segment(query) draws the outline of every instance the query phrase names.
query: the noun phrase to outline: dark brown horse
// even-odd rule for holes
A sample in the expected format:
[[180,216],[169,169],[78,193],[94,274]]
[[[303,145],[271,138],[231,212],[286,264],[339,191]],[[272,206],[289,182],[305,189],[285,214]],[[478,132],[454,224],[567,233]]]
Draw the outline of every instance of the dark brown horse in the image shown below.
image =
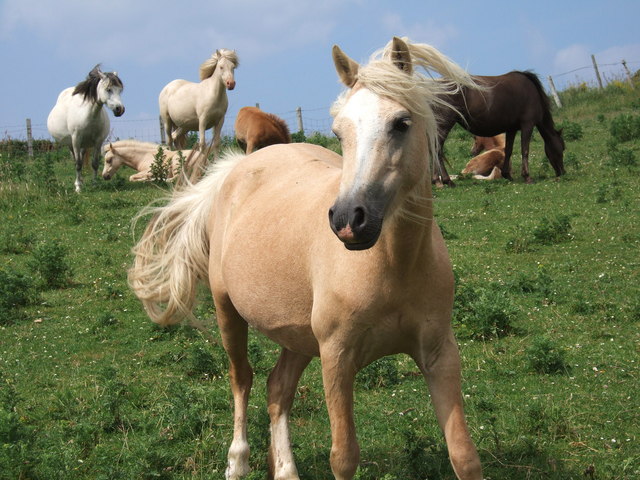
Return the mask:
[[287,143],[291,143],[291,137],[287,124],[280,118],[273,114],[264,112],[256,107],[242,107],[239,112],[235,124],[235,134],[238,143],[247,154],[264,147],[275,144]]
[[463,87],[459,93],[448,95],[445,101],[454,106],[456,110],[439,108],[440,119],[438,137],[440,149],[439,164],[441,170],[440,175],[434,174],[434,182],[439,180],[452,186],[452,182],[445,168],[442,147],[451,129],[457,123],[474,135],[488,137],[506,132],[505,157],[502,169],[502,176],[512,180],[510,160],[516,132],[521,131],[522,176],[527,183],[531,183],[528,164],[529,146],[533,129],[537,128],[544,141],[546,155],[558,176],[565,173],[563,161],[564,142],[560,131],[555,128],[550,109],[550,103],[537,75],[531,72],[514,71],[500,76],[472,76],[477,83],[485,87],[485,91],[477,91]]

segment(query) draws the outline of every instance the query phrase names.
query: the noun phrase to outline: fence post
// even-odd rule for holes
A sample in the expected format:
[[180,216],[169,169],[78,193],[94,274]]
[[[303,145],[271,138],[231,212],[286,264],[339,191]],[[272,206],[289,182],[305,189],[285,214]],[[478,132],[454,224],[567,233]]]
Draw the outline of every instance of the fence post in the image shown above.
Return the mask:
[[622,64],[626,72],[627,80],[631,87],[632,88],[634,88],[634,83],[630,72],[625,60],[623,58],[622,63]]
[[166,142],[165,131],[164,126],[161,115],[159,118],[160,134],[161,144],[166,144]]
[[603,87],[602,79],[601,79],[597,63],[596,62],[595,57],[592,53],[591,57],[594,68],[600,89],[604,88]]
[[297,117],[298,131],[304,134],[304,130],[302,118],[302,112],[301,107],[298,107],[296,111]]
[[562,104],[554,84],[553,80],[551,76],[548,76],[548,79],[552,94],[553,97],[555,102],[558,107],[558,108],[562,108]]
[[32,129],[31,120],[32,119],[28,118],[26,119],[27,139],[28,157],[33,159],[33,142]]
[[255,105],[259,110],[260,106],[259,101],[258,103],[257,101]]

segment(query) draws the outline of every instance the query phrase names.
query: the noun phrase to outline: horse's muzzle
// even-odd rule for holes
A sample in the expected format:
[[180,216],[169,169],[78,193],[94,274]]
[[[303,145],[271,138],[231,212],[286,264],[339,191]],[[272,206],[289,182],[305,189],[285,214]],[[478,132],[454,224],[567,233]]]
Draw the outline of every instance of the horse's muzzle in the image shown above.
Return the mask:
[[382,217],[378,215],[373,214],[366,206],[358,204],[357,205],[343,204],[337,201],[329,211],[329,221],[332,230],[339,240],[343,242],[346,248],[350,250],[365,250],[374,246],[380,235],[382,227]]
[[123,115],[125,111],[125,107],[123,106],[116,106],[113,110],[114,115],[117,117],[119,117]]
[[226,88],[229,90],[234,90],[236,84],[235,80],[231,81],[227,81],[226,84]]

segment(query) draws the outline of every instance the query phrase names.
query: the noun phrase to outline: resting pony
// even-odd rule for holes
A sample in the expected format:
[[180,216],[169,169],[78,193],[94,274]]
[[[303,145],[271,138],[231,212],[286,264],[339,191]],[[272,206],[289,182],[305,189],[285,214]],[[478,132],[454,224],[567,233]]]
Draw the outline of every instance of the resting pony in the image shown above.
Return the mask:
[[536,127],[544,140],[545,153],[557,176],[564,174],[563,153],[565,146],[560,130],[556,130],[551,112],[550,102],[537,75],[531,72],[514,71],[500,76],[473,76],[474,81],[485,88],[480,90],[463,87],[458,91],[448,94],[441,99],[452,108],[436,105],[436,111],[440,118],[438,136],[440,152],[438,167],[434,173],[433,181],[452,185],[451,180],[446,170],[442,148],[450,131],[456,123],[475,135],[487,137],[493,136],[506,132],[505,143],[505,156],[501,171],[503,177],[512,180],[511,171],[511,157],[516,133],[520,130],[522,162],[522,176],[526,183],[532,183],[528,165],[529,146],[534,126]]
[[[219,330],[230,361],[230,378],[234,404],[233,439],[229,448],[226,480],[237,480],[250,473],[247,432],[247,409],[253,374],[247,355],[248,328],[253,327],[283,347],[267,383],[271,441],[269,449],[270,479],[299,479],[290,442],[289,417],[299,378],[313,357],[319,355],[331,431],[330,467],[337,480],[353,479],[360,459],[354,417],[354,384],[357,371],[383,356],[404,352],[413,358],[428,384],[434,409],[445,438],[454,472],[460,480],[482,480],[482,468],[464,418],[459,353],[451,325],[454,285],[452,266],[434,215],[428,158],[436,160],[437,129],[432,107],[435,96],[460,84],[474,85],[468,74],[430,47],[395,38],[368,65],[360,66],[335,46],[332,53],[338,76],[347,89],[333,106],[333,130],[341,142],[343,157],[321,146],[297,143],[270,146],[246,156],[236,153],[213,164],[201,181],[174,192],[167,205],[147,210],[153,217],[133,250],[135,257],[128,281],[153,321],[166,326],[192,316],[198,283],[208,281],[215,304]],[[448,72],[450,82],[438,83],[415,70],[434,65]]]
[[248,106],[240,109],[237,116],[234,127],[236,139],[241,148],[248,154],[254,151],[267,146],[281,143],[286,144],[291,142],[291,136],[286,122],[274,114],[264,112],[258,108]]
[[69,146],[76,168],[75,192],[80,192],[83,186],[82,169],[84,164],[92,153],[92,164],[95,179],[98,172],[100,156],[100,149],[110,130],[110,120],[102,106],[106,105],[117,118],[124,114],[125,108],[121,99],[123,84],[116,72],[104,73],[100,70],[100,65],[96,65],[89,73],[85,80],[72,87],[67,88],[60,93],[56,102],[47,119],[47,127],[49,132],[56,141]]
[[[104,161],[104,167],[102,175],[105,180],[110,180],[120,167],[125,165],[139,172],[130,176],[128,181],[152,181],[152,173],[151,168],[156,159],[159,149],[162,145],[149,142],[142,142],[134,140],[122,140],[108,144],[103,147]],[[171,180],[180,173],[181,168],[189,169],[195,162],[200,160],[202,154],[195,150],[172,151],[164,148],[163,154],[164,160],[168,165],[168,173],[167,180]],[[180,161],[180,152],[185,163],[181,167]]]
[[505,155],[505,135],[501,134],[493,137],[475,137],[471,153],[474,157],[469,161],[461,173],[464,174],[471,174],[483,177],[494,175],[490,179],[501,178],[503,174],[497,174],[494,170],[496,167],[499,171],[503,166]]
[[159,102],[160,114],[165,130],[167,142],[171,149],[184,147],[186,143],[186,134],[190,131],[199,131],[199,147],[201,151],[205,150],[206,144],[205,133],[207,129],[213,129],[213,145],[214,157],[218,154],[220,142],[221,131],[228,106],[228,100],[226,90],[233,90],[236,85],[234,72],[238,65],[238,57],[235,51],[226,49],[219,49],[200,66],[200,83],[195,83],[180,79],[173,80],[163,88],[159,95]]

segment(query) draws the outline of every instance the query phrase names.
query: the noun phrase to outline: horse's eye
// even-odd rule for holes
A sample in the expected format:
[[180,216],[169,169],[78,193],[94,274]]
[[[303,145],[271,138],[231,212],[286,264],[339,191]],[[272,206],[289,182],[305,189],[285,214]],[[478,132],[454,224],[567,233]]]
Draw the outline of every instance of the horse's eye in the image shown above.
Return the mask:
[[395,120],[392,127],[393,131],[403,133],[407,131],[411,125],[411,122],[410,118],[406,117],[402,117]]

